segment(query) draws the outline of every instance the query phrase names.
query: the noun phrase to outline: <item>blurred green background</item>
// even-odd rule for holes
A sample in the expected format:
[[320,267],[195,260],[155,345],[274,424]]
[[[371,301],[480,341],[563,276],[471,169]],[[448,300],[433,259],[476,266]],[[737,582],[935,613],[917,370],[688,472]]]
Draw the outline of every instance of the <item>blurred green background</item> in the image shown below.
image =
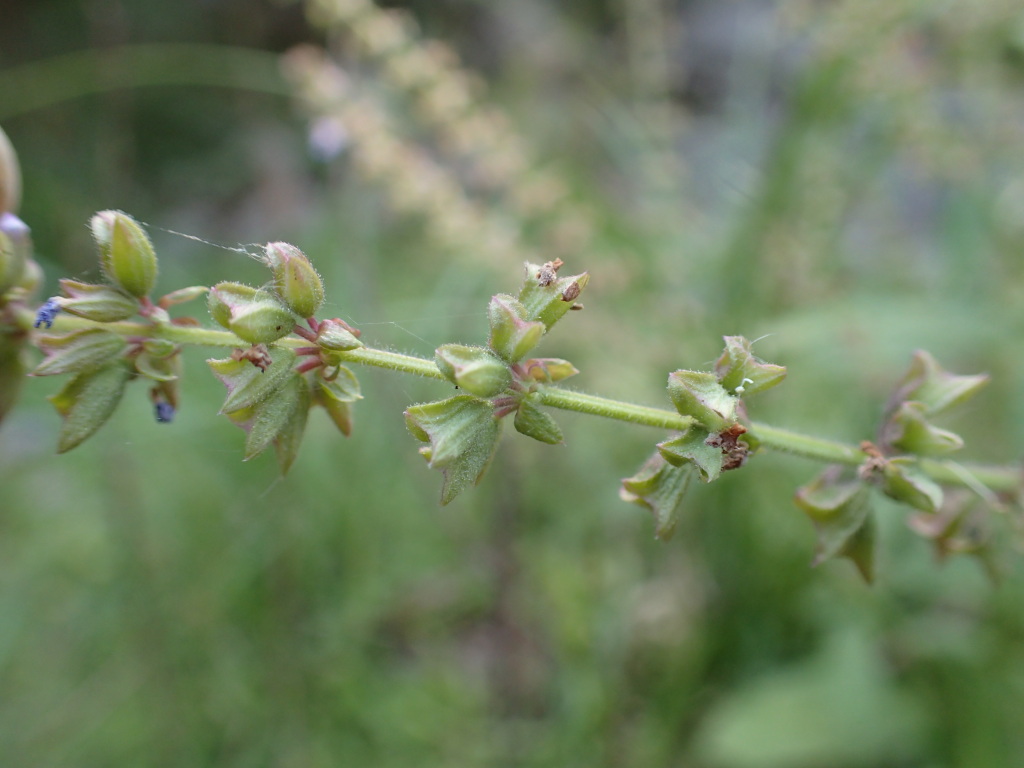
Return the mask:
[[[315,412],[296,466],[281,480],[271,455],[241,463],[242,433],[215,415],[222,391],[192,350],[175,424],[155,424],[143,390],[131,390],[109,425],[69,456],[52,455],[59,421],[45,400],[62,382],[32,379],[0,436],[0,766],[705,766],[709,767],[1024,766],[1024,577],[1013,519],[992,521],[1008,553],[999,585],[968,558],[941,563],[905,525],[906,509],[881,502],[878,583],[866,587],[846,560],[810,569],[814,532],[790,499],[819,469],[809,461],[767,454],[691,495],[690,509],[671,543],[654,542],[651,520],[616,497],[619,479],[633,473],[663,434],[570,414],[560,415],[568,445],[551,448],[509,432],[482,485],[441,509],[438,486],[402,424],[405,405],[447,394],[439,384],[365,371],[353,437],[344,440]],[[851,442],[872,437],[887,391],[919,347],[956,372],[989,371],[995,382],[951,427],[965,435],[970,460],[1015,462],[1024,448],[1022,329],[1024,218],[1024,11],[1016,0],[920,1],[419,0],[404,4],[425,38],[445,41],[487,86],[482,102],[502,108],[537,164],[563,184],[586,232],[567,269],[592,271],[585,309],[557,326],[542,351],[577,363],[579,389],[664,406],[667,371],[708,365],[726,333],[758,338],[758,354],[790,367],[787,383],[751,403],[755,418]],[[330,312],[360,326],[368,343],[428,356],[440,342],[482,343],[489,295],[517,287],[522,266],[469,237],[461,250],[427,238],[427,220],[394,212],[393,191],[359,173],[356,144],[326,162],[308,151],[308,126],[273,58],[294,44],[325,39],[298,5],[242,0],[10,0],[0,22],[0,119],[20,154],[26,184],[21,216],[32,226],[49,296],[59,277],[98,277],[86,222],[96,209],[123,208],[152,227],[164,290],[227,279],[262,282],[261,266],[238,253],[172,234],[179,231],[228,246],[283,238],[301,246],[325,275]],[[371,60],[337,28],[330,36],[349,74],[395,117],[396,130],[444,166],[443,151]],[[516,225],[516,211],[500,196],[475,193],[480,204]],[[524,224],[522,246],[548,253]]]

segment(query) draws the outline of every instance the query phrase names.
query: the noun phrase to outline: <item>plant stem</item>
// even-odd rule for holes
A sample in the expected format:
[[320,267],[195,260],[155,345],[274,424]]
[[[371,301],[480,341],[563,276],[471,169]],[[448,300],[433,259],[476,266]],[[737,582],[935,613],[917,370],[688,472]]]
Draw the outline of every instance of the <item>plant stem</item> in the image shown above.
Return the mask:
[[547,386],[538,392],[541,405],[605,417],[636,424],[680,431],[687,429],[693,422],[692,418],[671,411],[618,401],[598,396]]
[[855,447],[834,441],[813,437],[757,422],[752,422],[748,427],[748,434],[765,446],[781,451],[809,458],[835,463],[858,465],[868,458],[867,454]]
[[[537,391],[539,403],[550,407],[604,417],[634,424],[676,431],[686,430],[694,420],[673,411],[619,401],[547,385]],[[191,326],[159,324],[127,321],[101,324],[62,313],[53,321],[53,332],[69,331],[80,328],[101,327],[127,337],[160,338],[181,344],[234,348],[248,346],[231,332]],[[750,422],[747,433],[765,447],[822,462],[858,466],[869,456],[857,447],[839,442],[810,436],[758,422]],[[1020,489],[1023,474],[1018,466],[986,467],[961,464],[946,460],[920,459],[919,468],[934,480],[943,484],[977,488],[983,486],[994,492],[1014,492]],[[444,377],[433,360],[369,347],[337,353],[343,361],[444,381]],[[300,349],[309,345],[309,340],[296,336],[289,336],[274,342],[274,346]],[[18,313],[17,321],[22,327],[29,328],[34,316],[26,309]]]

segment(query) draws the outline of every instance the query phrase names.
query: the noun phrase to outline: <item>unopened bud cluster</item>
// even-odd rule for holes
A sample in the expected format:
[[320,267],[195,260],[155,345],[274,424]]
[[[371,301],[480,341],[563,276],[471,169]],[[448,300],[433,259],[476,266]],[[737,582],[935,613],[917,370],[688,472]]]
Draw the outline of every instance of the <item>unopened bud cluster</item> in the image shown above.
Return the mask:
[[[89,227],[97,246],[99,269],[107,282],[96,284],[68,279],[60,280],[61,295],[50,298],[38,309],[34,326],[40,331],[33,340],[45,357],[30,373],[34,376],[66,375],[72,377],[59,392],[49,398],[63,421],[58,438],[58,452],[71,450],[95,433],[112,415],[130,381],[149,381],[149,394],[157,421],[172,422],[179,403],[180,346],[166,339],[127,336],[116,324],[138,315],[155,328],[173,323],[165,309],[171,302],[154,305],[148,296],[155,286],[158,272],[157,256],[146,232],[138,222],[124,212],[108,210],[93,215]],[[89,327],[55,328],[61,311],[89,322]],[[194,297],[196,289],[185,289]]]

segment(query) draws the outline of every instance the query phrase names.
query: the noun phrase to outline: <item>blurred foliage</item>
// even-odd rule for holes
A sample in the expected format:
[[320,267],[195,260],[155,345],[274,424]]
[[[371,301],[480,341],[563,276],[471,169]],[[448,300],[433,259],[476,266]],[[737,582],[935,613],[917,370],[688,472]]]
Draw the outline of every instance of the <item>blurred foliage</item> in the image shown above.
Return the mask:
[[[33,380],[0,434],[0,748],[5,766],[463,766],[1017,766],[1024,751],[1024,577],[1011,557],[997,586],[970,560],[937,564],[894,506],[882,509],[878,584],[864,587],[847,561],[809,570],[814,534],[790,498],[818,469],[806,461],[766,455],[697,493],[671,544],[653,542],[651,524],[615,492],[664,434],[566,415],[567,448],[505,441],[485,482],[444,509],[400,417],[408,403],[438,396],[437,385],[367,372],[351,440],[316,419],[290,476],[279,481],[270,456],[243,465],[238,431],[213,418],[221,393],[195,354],[188,361],[180,416],[173,426],[155,424],[144,397],[129,398],[109,425],[74,455],[53,457],[56,420],[44,401],[55,383]],[[988,370],[995,384],[955,426],[976,459],[1014,462],[1024,450],[1020,309],[1024,292],[1024,12],[1016,1],[735,0],[491,3],[449,0],[407,4],[426,36],[443,39],[486,80],[486,100],[502,107],[533,157],[588,214],[592,240],[566,264],[593,273],[584,312],[565,321],[542,349],[580,367],[580,388],[665,406],[665,372],[714,360],[723,334],[744,334],[791,372],[784,385],[759,399],[757,418],[851,441],[872,437],[885,395],[917,347],[926,348],[953,371]],[[326,281],[329,311],[359,326],[373,343],[429,356],[441,342],[482,343],[487,297],[517,285],[519,262],[448,249],[427,237],[424,218],[401,216],[347,153],[326,164],[307,153],[304,122],[269,56],[321,36],[296,5],[240,0],[126,3],[115,0],[8,2],[0,32],[0,111],[25,170],[22,216],[32,227],[51,294],[59,277],[96,278],[86,222],[95,210],[122,207],[149,224],[162,260],[161,287],[263,278],[243,255],[169,233],[182,231],[219,244],[290,239],[312,256]],[[348,73],[388,111],[403,138],[442,156],[374,63],[341,37],[335,44]],[[487,210],[510,217],[507,200],[480,196]],[[266,52],[240,64],[226,45]]]

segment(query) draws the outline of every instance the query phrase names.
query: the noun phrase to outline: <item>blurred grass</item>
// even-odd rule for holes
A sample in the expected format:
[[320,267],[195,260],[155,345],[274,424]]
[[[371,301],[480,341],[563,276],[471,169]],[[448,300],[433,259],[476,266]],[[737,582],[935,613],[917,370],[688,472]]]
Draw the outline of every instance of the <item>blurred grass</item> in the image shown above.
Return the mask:
[[[1023,571],[1013,559],[999,586],[967,559],[937,565],[896,506],[881,506],[880,583],[865,588],[845,561],[809,571],[814,536],[790,496],[818,470],[811,462],[769,455],[693,494],[691,510],[671,544],[653,542],[650,521],[615,497],[619,478],[634,472],[659,434],[569,414],[560,417],[569,445],[552,449],[509,434],[482,486],[445,508],[401,421],[406,404],[444,394],[435,384],[365,372],[354,437],[343,441],[316,415],[292,474],[277,481],[272,456],[241,464],[241,433],[213,417],[221,395],[197,354],[189,355],[182,412],[173,426],[153,424],[146,398],[132,391],[110,424],[72,455],[51,456],[57,421],[44,398],[60,384],[34,379],[0,434],[0,747],[3,766],[407,766],[1019,766],[1024,685]],[[583,390],[662,404],[666,371],[713,361],[724,333],[760,337],[758,353],[791,367],[787,384],[751,404],[759,418],[852,442],[870,436],[882,402],[915,348],[926,347],[954,371],[989,370],[995,384],[958,423],[973,458],[1016,462],[1024,448],[1021,349],[1021,10],[994,0],[967,7],[929,3],[690,3],[666,13],[663,29],[624,20],[629,5],[580,4],[571,17],[555,3],[413,5],[421,21],[488,73],[493,94],[597,216],[595,250],[568,265],[595,273],[584,312],[559,325],[543,352],[575,361]],[[0,103],[25,171],[25,205],[52,292],[57,276],[96,277],[84,222],[96,208],[121,207],[154,225],[225,243],[291,239],[313,256],[328,285],[329,311],[357,323],[373,343],[428,356],[442,341],[482,342],[488,295],[514,289],[520,268],[449,259],[342,162],[324,169],[305,158],[303,126],[283,99],[206,90],[205,71],[240,85],[220,58],[228,49],[195,48],[187,69],[128,67],[103,83],[75,63],[76,77],[20,89],[29,72],[108,56],[39,60],[12,39],[31,32],[47,56],[114,43],[181,42],[280,49],[310,33],[289,23],[269,32],[285,11],[246,3],[93,5],[63,2],[52,7],[90,20],[77,33],[41,25],[27,3],[0,34]],[[165,289],[223,279],[263,280],[245,257],[154,230]],[[630,53],[663,46],[670,67],[624,68]],[[667,149],[678,152],[679,178],[653,178]],[[151,84],[152,71],[179,86],[109,91],[111,85]],[[276,91],[255,66],[242,75]]]

